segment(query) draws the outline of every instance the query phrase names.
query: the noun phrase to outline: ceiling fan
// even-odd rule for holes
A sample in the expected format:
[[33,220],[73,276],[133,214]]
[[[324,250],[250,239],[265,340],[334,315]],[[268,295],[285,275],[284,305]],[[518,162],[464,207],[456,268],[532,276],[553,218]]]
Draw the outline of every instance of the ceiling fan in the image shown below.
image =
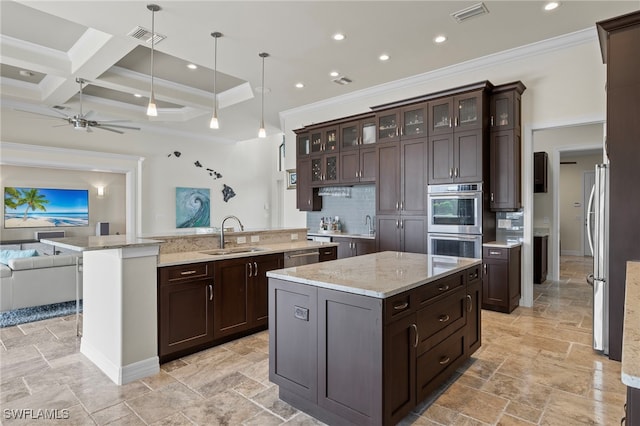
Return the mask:
[[[103,121],[93,120],[90,118],[93,114],[93,110],[83,115],[82,104],[83,86],[86,80],[77,77],[76,82],[80,83],[79,99],[80,109],[78,114],[71,116],[59,111],[55,109],[51,110],[61,115],[61,117],[24,110],[18,110],[20,111],[56,119],[61,119],[72,125],[74,130],[83,130],[87,132],[92,132],[92,128],[110,131],[120,134],[125,133],[119,129],[140,130],[140,128],[136,127],[113,124],[111,123],[125,122],[130,120],[115,120]],[[65,124],[53,127],[65,126]]]

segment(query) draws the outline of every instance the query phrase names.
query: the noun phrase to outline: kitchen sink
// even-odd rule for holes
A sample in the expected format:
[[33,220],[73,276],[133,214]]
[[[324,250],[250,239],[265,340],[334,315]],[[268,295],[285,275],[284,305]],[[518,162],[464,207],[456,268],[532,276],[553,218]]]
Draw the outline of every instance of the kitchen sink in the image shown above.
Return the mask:
[[256,252],[266,250],[265,248],[253,247],[235,247],[237,248],[214,249],[202,251],[199,251],[199,253],[203,254],[216,256],[234,254]]

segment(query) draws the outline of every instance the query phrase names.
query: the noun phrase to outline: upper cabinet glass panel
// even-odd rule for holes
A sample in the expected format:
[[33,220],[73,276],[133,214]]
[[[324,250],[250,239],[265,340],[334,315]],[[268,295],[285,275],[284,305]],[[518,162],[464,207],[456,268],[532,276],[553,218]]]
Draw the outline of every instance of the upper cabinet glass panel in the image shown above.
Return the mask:
[[304,156],[309,155],[311,151],[311,147],[310,136],[309,134],[301,134],[297,136],[297,155],[300,156]]
[[384,113],[378,116],[377,120],[378,124],[378,141],[382,142],[395,139],[399,136],[399,120],[397,112],[391,112],[389,113]]
[[317,153],[322,152],[323,148],[322,139],[322,135],[321,131],[313,131],[315,132],[311,132],[310,136],[311,144],[311,153]]
[[328,152],[335,151],[337,151],[338,147],[337,134],[337,130],[335,129],[330,129],[325,132],[324,150]]
[[476,98],[458,99],[458,127],[472,126],[476,124],[480,118],[479,115],[477,99]]
[[403,125],[402,136],[408,138],[419,137],[426,136],[427,132],[426,121],[426,115],[425,106],[424,104],[420,106],[412,107],[403,109]]
[[346,148],[346,149],[358,146],[359,140],[359,127],[357,122],[353,124],[345,125],[341,126],[341,145],[343,149]]
[[376,125],[374,121],[370,121],[362,123],[362,144],[372,144],[376,142]]
[[452,98],[447,98],[438,100],[429,102],[429,112],[430,136],[435,135],[449,133],[453,131],[452,102]]

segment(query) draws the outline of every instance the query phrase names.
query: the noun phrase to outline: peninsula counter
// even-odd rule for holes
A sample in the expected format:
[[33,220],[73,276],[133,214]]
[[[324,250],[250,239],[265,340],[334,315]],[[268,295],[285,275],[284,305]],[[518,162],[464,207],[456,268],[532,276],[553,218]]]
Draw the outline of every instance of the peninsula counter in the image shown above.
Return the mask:
[[270,380],[279,385],[279,398],[329,424],[388,425],[397,423],[447,379],[480,345],[481,260],[396,252],[382,252],[357,257],[267,272],[269,282]]

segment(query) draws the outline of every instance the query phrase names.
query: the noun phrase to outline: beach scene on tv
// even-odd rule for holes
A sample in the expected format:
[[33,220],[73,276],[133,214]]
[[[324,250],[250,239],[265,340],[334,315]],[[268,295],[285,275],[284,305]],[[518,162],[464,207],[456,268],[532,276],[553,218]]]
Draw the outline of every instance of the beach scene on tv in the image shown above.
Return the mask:
[[4,194],[4,228],[59,227],[89,226],[88,190],[14,187],[5,187]]

